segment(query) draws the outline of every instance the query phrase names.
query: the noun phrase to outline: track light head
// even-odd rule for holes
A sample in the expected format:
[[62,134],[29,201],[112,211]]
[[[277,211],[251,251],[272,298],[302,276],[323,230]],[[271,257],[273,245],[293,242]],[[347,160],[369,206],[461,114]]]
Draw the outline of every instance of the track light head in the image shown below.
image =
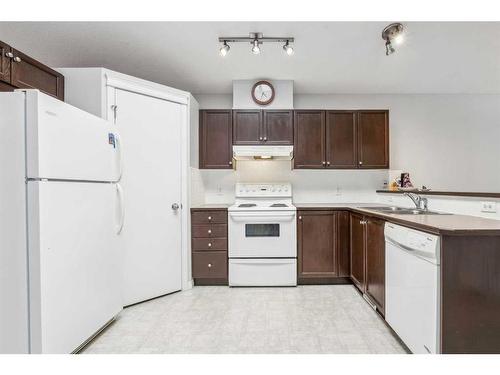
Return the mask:
[[294,54],[294,50],[292,46],[290,45],[288,40],[287,40],[284,46],[283,47],[283,48],[286,53],[286,54],[290,56]]
[[382,38],[386,41],[385,45],[386,49],[386,55],[389,55],[395,52],[394,45],[399,45],[403,43],[404,39],[404,26],[400,23],[392,23],[385,27],[382,32]]
[[259,42],[258,39],[254,39],[252,43],[253,45],[252,49],[252,53],[258,55],[256,54],[260,54],[261,50],[260,52]]
[[385,45],[386,49],[386,54],[387,56],[395,52],[395,50],[390,41],[388,40]]
[[225,40],[222,47],[221,47],[219,52],[222,57],[225,57],[228,53],[230,49],[230,48],[226,41]]

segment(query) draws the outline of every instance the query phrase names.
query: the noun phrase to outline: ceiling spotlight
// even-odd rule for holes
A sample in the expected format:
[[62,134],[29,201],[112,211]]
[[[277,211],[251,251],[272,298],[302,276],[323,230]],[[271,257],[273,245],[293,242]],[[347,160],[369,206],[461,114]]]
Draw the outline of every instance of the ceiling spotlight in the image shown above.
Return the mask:
[[289,45],[289,41],[287,40],[285,45],[283,47],[284,51],[290,56],[294,54],[294,50],[292,46]]
[[219,52],[222,57],[225,57],[228,53],[230,49],[230,48],[226,41],[224,41],[224,43],[222,47],[221,47]]
[[387,56],[395,52],[395,50],[390,41],[388,40],[385,45],[386,49],[386,54]]
[[253,45],[252,49],[252,53],[258,55],[256,54],[260,54],[261,50],[260,52],[259,42],[258,39],[254,39],[252,43]]
[[389,55],[395,52],[395,49],[393,44],[398,45],[402,44],[404,40],[404,26],[400,23],[392,23],[385,27],[382,32],[382,38],[386,41],[385,45],[386,49],[386,55]]

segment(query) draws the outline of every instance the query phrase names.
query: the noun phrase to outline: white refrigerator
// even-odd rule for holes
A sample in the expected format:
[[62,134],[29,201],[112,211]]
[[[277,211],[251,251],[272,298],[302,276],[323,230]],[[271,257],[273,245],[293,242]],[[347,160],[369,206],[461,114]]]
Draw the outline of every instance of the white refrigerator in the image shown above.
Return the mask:
[[119,137],[108,122],[35,90],[28,90],[11,93],[0,93],[0,353],[69,353],[78,349],[116,316],[123,309],[120,288],[121,267],[118,247],[116,241],[124,221],[123,193],[120,187],[121,157]]

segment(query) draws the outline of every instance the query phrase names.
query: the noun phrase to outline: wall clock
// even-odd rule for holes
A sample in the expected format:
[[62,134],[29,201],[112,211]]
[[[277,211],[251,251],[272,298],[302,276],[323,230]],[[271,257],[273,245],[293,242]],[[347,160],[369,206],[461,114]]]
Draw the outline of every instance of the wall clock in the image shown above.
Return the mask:
[[258,81],[253,85],[251,93],[253,99],[257,104],[262,105],[267,105],[271,103],[274,99],[275,95],[275,91],[273,86],[270,82],[266,81]]

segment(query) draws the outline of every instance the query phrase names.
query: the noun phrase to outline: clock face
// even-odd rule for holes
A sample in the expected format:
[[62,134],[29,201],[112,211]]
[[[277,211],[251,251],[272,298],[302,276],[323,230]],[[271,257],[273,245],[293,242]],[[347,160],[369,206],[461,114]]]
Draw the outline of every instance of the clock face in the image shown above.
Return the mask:
[[266,105],[270,104],[273,100],[275,94],[273,86],[269,82],[265,81],[259,81],[253,86],[252,91],[252,95],[253,99],[257,104],[262,105]]

